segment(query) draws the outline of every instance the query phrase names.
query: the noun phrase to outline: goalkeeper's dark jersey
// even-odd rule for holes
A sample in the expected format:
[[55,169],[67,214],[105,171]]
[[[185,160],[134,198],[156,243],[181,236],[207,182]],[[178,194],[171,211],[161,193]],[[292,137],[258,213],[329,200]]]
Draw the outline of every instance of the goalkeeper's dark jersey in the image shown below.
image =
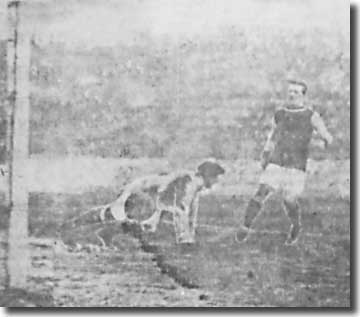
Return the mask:
[[274,144],[274,149],[270,157],[270,163],[276,164],[285,167],[299,169],[305,171],[309,152],[309,144],[312,136],[313,128],[312,122],[313,110],[308,108],[296,109],[283,108],[275,112],[274,120],[276,125],[272,137],[272,141]]

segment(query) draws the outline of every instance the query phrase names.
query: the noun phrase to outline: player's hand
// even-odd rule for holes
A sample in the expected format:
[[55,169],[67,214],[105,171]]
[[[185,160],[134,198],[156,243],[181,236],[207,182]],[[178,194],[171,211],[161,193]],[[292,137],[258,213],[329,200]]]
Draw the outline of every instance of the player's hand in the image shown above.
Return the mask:
[[324,140],[325,148],[329,148],[327,147],[330,146],[333,142],[333,137],[329,134],[327,138]]
[[331,136],[330,138],[326,139],[322,139],[322,148],[325,149],[326,149],[331,145],[333,140]]
[[261,166],[264,171],[267,166],[269,162],[270,158],[270,151],[263,151],[261,159]]
[[324,139],[316,139],[311,141],[312,146],[314,146],[320,149],[325,150],[328,146],[328,141],[327,141]]

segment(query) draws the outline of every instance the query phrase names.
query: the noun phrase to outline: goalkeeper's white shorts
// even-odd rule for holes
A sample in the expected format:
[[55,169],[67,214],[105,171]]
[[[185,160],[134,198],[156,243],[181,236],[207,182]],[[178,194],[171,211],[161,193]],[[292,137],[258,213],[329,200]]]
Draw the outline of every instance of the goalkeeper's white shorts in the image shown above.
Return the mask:
[[282,167],[278,165],[274,164],[269,164],[266,168],[262,173],[260,177],[260,184],[265,184],[273,188],[274,190],[282,192],[284,196],[290,199],[294,199],[298,197],[303,193],[305,185],[306,175],[304,171],[298,169]]

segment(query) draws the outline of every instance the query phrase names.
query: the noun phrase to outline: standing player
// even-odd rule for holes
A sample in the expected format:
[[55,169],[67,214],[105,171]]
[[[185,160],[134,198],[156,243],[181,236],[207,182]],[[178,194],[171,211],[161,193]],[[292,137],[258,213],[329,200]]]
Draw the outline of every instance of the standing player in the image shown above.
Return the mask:
[[285,244],[292,244],[296,242],[301,230],[300,208],[298,200],[304,189],[306,173],[306,167],[309,151],[309,146],[312,136],[313,130],[316,130],[324,142],[325,147],[332,143],[332,138],[319,114],[305,105],[305,97],[307,89],[305,82],[296,80],[288,80],[288,98],[286,106],[276,111],[274,116],[272,129],[268,138],[262,155],[262,159],[261,163],[263,170],[260,180],[258,189],[249,202],[245,212],[243,227],[239,228],[235,236],[236,240],[239,242],[245,241],[248,236],[249,230],[254,220],[259,213],[266,200],[273,192],[278,191],[282,192],[283,202],[283,206],[291,222],[291,227]]

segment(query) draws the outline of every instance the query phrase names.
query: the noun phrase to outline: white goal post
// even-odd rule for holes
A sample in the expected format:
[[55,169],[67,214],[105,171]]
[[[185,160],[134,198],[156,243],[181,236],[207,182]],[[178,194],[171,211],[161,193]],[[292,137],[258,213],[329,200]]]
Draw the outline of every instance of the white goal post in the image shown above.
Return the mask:
[[28,198],[27,173],[29,154],[29,81],[30,55],[30,35],[25,22],[25,6],[23,2],[19,1],[9,1],[7,4],[8,20],[7,55],[7,62],[8,70],[7,74],[8,110],[9,123],[8,136],[8,149],[9,169],[8,174],[9,185],[7,197],[10,208],[10,216],[8,238],[8,261],[7,265],[8,277],[8,286],[14,288],[26,288],[28,269],[30,262],[28,243]]

